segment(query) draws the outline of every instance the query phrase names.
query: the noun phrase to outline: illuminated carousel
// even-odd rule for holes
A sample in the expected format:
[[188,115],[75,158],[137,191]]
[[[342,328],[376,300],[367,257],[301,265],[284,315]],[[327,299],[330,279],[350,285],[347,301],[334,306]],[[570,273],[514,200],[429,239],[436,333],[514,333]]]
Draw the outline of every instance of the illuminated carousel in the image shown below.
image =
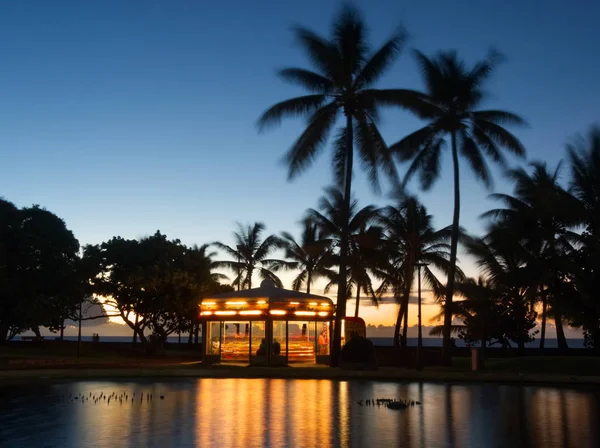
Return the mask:
[[271,280],[264,280],[258,288],[222,294],[204,298],[200,304],[200,318],[202,323],[203,359],[206,364],[221,363],[226,361],[264,365],[278,365],[290,363],[310,363],[329,364],[332,321],[334,317],[334,303],[326,297],[278,288]]

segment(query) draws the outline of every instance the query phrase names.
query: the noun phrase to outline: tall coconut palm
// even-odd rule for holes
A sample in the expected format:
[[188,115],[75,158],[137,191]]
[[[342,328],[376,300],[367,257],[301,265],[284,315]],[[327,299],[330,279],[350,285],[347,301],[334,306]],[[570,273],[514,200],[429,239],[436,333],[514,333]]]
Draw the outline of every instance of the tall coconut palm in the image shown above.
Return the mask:
[[533,171],[529,173],[521,168],[508,171],[508,176],[515,182],[514,195],[500,194],[492,194],[492,198],[502,201],[506,207],[492,210],[482,215],[505,227],[511,226],[522,240],[529,255],[527,262],[531,276],[529,280],[537,282],[537,290],[542,303],[542,333],[540,348],[544,348],[546,319],[548,314],[553,314],[555,321],[559,348],[568,348],[562,321],[563,288],[566,256],[575,250],[571,243],[580,237],[569,229],[579,225],[579,217],[575,211],[578,205],[576,199],[559,185],[560,163],[555,170],[549,170],[545,163],[532,162]]
[[285,260],[266,258],[281,245],[277,236],[271,235],[262,240],[265,227],[264,223],[256,222],[254,224],[245,226],[237,222],[238,231],[234,232],[235,249],[220,242],[211,243],[235,260],[216,261],[214,266],[228,268],[236,274],[231,286],[237,285],[238,290],[242,287],[252,288],[252,280],[254,273],[258,272],[260,278],[272,280],[277,286],[282,287],[282,283],[275,272],[287,265]]
[[293,281],[292,286],[295,291],[299,291],[306,284],[306,291],[309,295],[312,282],[320,277],[331,275],[331,247],[329,241],[325,240],[321,238],[319,228],[316,223],[308,219],[304,219],[302,223],[303,227],[302,234],[298,243],[291,234],[287,232],[281,233],[281,244],[285,252],[285,256],[288,261],[287,268],[300,271]]
[[[282,79],[305,88],[310,94],[283,101],[269,108],[258,121],[259,130],[279,124],[282,118],[293,117],[307,117],[308,125],[286,154],[285,158],[290,179],[298,175],[310,165],[323,149],[340,115],[345,122],[338,131],[333,153],[333,165],[337,184],[343,188],[345,201],[342,212],[347,215],[350,208],[354,150],[354,145],[373,185],[377,191],[379,172],[383,171],[394,183],[397,177],[396,169],[387,147],[377,127],[380,105],[397,105],[408,107],[417,102],[416,94],[407,90],[391,89],[376,89],[372,87],[398,55],[404,39],[404,33],[401,29],[395,33],[377,51],[372,51],[367,39],[366,27],[359,13],[353,7],[345,6],[335,18],[330,37],[324,38],[303,27],[295,27],[294,34],[313,66],[313,70],[293,67],[280,70],[278,74]],[[341,239],[338,294],[336,320],[332,354],[333,365],[337,365],[341,342],[341,321],[346,311],[346,269],[348,249],[348,231],[344,228]]]
[[[432,216],[428,214],[426,209],[414,196],[402,196],[396,206],[389,206],[382,209],[379,214],[379,221],[385,232],[384,248],[390,262],[388,269],[378,271],[377,275],[383,280],[377,294],[384,294],[391,290],[397,298],[400,305],[394,332],[394,345],[399,346],[401,342],[405,347],[407,336],[408,310],[410,291],[414,281],[415,269],[418,263],[424,263],[423,270],[423,275],[426,286],[431,287],[436,297],[440,297],[443,293],[443,286],[437,278],[431,268],[446,272],[450,269],[449,258],[451,229],[448,227],[435,231],[432,224]],[[402,342],[400,341],[400,329],[404,321]]]
[[[419,97],[423,104],[417,108],[429,122],[426,126],[412,133],[390,147],[402,161],[413,160],[405,176],[405,183],[419,173],[422,189],[429,189],[439,176],[442,153],[450,140],[454,182],[454,209],[452,227],[450,262],[446,292],[446,302],[451,303],[454,291],[455,273],[460,215],[460,180],[459,153],[465,158],[478,179],[487,186],[491,185],[491,176],[484,156],[504,166],[503,148],[518,156],[525,156],[525,149],[516,137],[504,128],[505,124],[521,125],[525,123],[518,115],[500,110],[478,110],[485,96],[483,85],[500,60],[499,54],[493,51],[483,60],[469,68],[454,52],[442,52],[430,58],[416,50],[415,55],[421,70],[426,89]],[[450,345],[451,341],[451,307],[447,307],[444,323],[444,360],[447,365],[451,363]]]
[[[356,288],[356,302],[360,305],[360,295],[361,291],[369,296],[374,305],[377,305],[377,300],[368,274],[377,255],[375,252],[380,238],[381,230],[371,225],[376,218],[377,208],[371,204],[358,210],[358,201],[354,198],[350,204],[350,209],[347,215],[343,212],[345,199],[342,191],[335,187],[329,187],[325,189],[326,194],[319,201],[319,211],[312,209],[307,210],[307,218],[316,224],[320,229],[323,240],[338,250],[332,253],[331,259],[333,264],[339,266],[341,262],[341,248],[344,229],[347,229],[349,239],[348,248],[345,289],[346,288],[345,300],[353,296],[353,289]],[[325,289],[327,293],[337,283],[339,289],[341,272],[329,276],[330,280]],[[358,304],[354,311],[356,315],[358,308]]]

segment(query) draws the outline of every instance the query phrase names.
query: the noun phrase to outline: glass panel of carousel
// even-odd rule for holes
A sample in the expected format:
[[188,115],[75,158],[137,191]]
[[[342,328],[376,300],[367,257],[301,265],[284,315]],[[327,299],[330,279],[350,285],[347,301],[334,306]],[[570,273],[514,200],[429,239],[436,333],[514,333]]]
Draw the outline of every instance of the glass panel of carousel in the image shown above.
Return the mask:
[[221,361],[228,361],[249,362],[249,350],[250,342],[249,338],[250,322],[224,322],[224,326],[222,339],[221,356]]
[[251,323],[252,327],[252,331],[251,344],[250,350],[253,356],[262,356],[266,357],[266,352],[267,346],[265,336],[265,321],[256,321]]
[[301,321],[289,321],[289,347],[288,362],[306,362],[315,363],[315,344],[316,340],[315,329],[315,322]]
[[286,321],[273,321],[273,345],[272,343],[273,354],[284,357],[287,356],[286,345],[287,340],[286,327]]
[[329,350],[330,326],[329,322],[316,322],[318,338],[317,343],[317,351],[318,355],[330,355]]
[[219,355],[220,343],[220,326],[221,322],[209,321],[207,324],[207,329],[206,342],[207,340],[206,349],[206,355]]

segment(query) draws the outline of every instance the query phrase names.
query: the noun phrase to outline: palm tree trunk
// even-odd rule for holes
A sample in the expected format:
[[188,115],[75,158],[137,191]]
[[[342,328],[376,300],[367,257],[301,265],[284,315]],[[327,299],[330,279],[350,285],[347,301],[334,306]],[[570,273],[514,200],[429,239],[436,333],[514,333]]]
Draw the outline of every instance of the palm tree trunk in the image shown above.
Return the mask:
[[456,132],[451,133],[453,167],[454,177],[454,211],[451,235],[451,246],[446,293],[443,335],[443,363],[446,365],[452,365],[451,329],[452,319],[452,304],[454,288],[459,230],[460,206],[460,199],[459,164],[457,149]]
[[251,289],[252,287],[252,279],[253,269],[252,267],[248,267],[248,289]]
[[394,333],[394,338],[393,343],[394,347],[400,347],[400,330],[403,314],[403,306],[401,303],[399,306],[397,319],[396,321]]
[[404,315],[403,329],[402,342],[402,346],[405,347],[407,346],[407,340],[408,320],[408,313],[409,297],[407,297]]
[[311,280],[312,274],[310,270],[308,270],[307,273],[307,288],[306,293],[309,294],[310,294]]
[[543,294],[542,301],[542,319],[541,328],[540,345],[539,349],[544,349],[545,343],[546,328],[547,314],[547,297]]
[[555,311],[555,321],[558,349],[568,349],[568,345],[564,331],[562,320],[562,313]]
[[346,141],[347,141],[344,194],[344,201],[342,213],[343,221],[339,263],[338,284],[336,314],[331,360],[331,365],[335,367],[339,366],[339,357],[341,350],[341,322],[344,318],[346,314],[346,275],[347,271],[346,267],[348,252],[348,223],[351,195],[352,169],[353,159],[353,134],[352,111],[346,108],[345,113],[347,122],[346,131]]
[[410,290],[412,285],[413,279],[412,272],[414,272],[414,266],[410,261],[406,270],[405,277],[405,288],[402,303],[402,313],[403,325],[401,343],[402,348],[407,346],[407,336],[408,314],[410,295]]
[[60,328],[60,340],[63,341],[64,339],[64,328],[65,330],[64,319],[63,321]]
[[360,285],[361,284],[357,283],[357,291],[356,298],[355,313],[355,317],[358,317],[359,315],[360,294]]

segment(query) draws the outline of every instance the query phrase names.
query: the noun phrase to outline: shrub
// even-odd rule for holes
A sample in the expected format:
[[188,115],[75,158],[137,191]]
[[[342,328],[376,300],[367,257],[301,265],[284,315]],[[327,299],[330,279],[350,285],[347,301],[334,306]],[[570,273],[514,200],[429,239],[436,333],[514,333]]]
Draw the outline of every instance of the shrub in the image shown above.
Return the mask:
[[365,369],[366,368],[373,369],[377,368],[377,362],[375,353],[375,349],[372,342],[365,338],[358,336],[354,336],[351,340],[346,343],[342,349],[341,354],[341,364],[345,367],[352,367]]

